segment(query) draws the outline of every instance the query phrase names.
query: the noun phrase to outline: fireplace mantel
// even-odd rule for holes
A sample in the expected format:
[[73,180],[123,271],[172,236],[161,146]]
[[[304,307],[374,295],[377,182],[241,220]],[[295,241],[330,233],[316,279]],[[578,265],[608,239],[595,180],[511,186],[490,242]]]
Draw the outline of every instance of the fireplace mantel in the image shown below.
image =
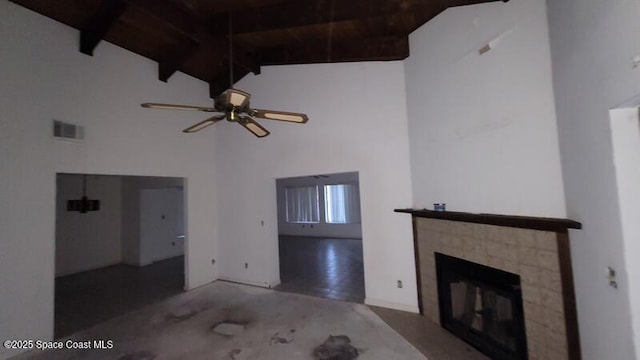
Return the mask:
[[419,307],[421,314],[440,325],[438,286],[436,273],[435,254],[439,253],[518,275],[521,279],[528,356],[529,360],[549,359],[568,360],[580,360],[581,356],[568,229],[582,229],[580,222],[567,219],[457,212],[408,209],[396,209],[395,212],[411,214],[414,233],[414,248]]
[[506,215],[475,213],[447,211],[436,211],[425,209],[395,209],[394,211],[400,213],[407,213],[417,217],[438,219],[462,222],[502,226],[536,230],[558,232],[565,232],[569,229],[581,229],[583,225],[575,220],[552,218]]

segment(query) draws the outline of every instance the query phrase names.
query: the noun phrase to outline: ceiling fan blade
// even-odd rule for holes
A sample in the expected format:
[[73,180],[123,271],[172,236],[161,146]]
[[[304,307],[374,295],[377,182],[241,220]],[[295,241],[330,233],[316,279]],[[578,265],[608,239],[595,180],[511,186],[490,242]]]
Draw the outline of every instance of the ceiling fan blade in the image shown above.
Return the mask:
[[200,122],[189,127],[183,130],[184,133],[194,133],[199,131],[225,118],[225,117],[224,113],[220,115],[216,115]]
[[216,112],[215,108],[207,107],[196,106],[186,105],[171,104],[159,103],[142,103],[141,106],[145,108],[159,109],[178,110],[200,111],[209,112]]
[[308,120],[308,116],[305,114],[279,111],[255,109],[250,112],[252,116],[265,119],[282,121],[305,124]]
[[240,116],[237,122],[251,132],[256,136],[260,138],[265,137],[271,133],[259,124],[252,118],[248,116]]

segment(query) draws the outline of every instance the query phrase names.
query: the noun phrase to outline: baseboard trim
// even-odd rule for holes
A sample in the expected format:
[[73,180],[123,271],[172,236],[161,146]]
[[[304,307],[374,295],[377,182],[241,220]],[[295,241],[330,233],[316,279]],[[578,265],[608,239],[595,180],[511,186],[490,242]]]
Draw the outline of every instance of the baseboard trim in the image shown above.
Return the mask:
[[177,257],[185,256],[185,254],[174,254],[170,255],[167,255],[167,256],[151,260],[143,261],[145,262],[140,262],[132,263],[131,265],[142,267],[150,265],[154,263],[159,262]]
[[257,282],[238,279],[230,277],[222,276],[221,276],[217,279],[219,280],[231,282],[241,284],[253,286],[265,288],[273,288],[279,285],[280,281],[271,283],[267,282]]
[[121,264],[124,262],[121,260],[119,260],[115,262],[108,262],[101,264],[97,265],[93,265],[90,267],[85,269],[77,270],[66,271],[55,275],[56,278],[80,273],[87,272],[112,266]]
[[414,313],[419,313],[419,307],[417,306],[402,304],[375,299],[369,298],[365,298],[364,304],[368,305],[386,308],[397,310]]
[[185,284],[184,291],[191,291],[196,289],[213,283],[219,280],[219,278],[214,278],[216,279],[205,281],[204,281],[192,284]]

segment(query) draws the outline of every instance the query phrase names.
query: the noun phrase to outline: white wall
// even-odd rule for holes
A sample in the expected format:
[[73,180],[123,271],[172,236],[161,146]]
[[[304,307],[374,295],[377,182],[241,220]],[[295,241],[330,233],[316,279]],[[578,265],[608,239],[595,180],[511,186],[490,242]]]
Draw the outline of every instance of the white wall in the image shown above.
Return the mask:
[[[624,243],[625,259],[627,266],[629,291],[631,304],[640,304],[640,262],[638,258],[640,251],[640,224],[638,217],[640,210],[640,118],[637,106],[640,102],[636,102],[636,107],[612,110],[611,115],[611,127],[614,162],[616,177]],[[636,346],[636,352],[640,347],[640,316],[638,307],[632,307],[632,316],[633,336]]]
[[184,244],[179,231],[179,219],[183,214],[180,208],[182,205],[182,190],[174,188],[167,188],[165,189],[143,189],[140,193],[140,252],[139,265],[147,265],[153,262],[166,259],[184,254]]
[[121,236],[122,206],[122,178],[117,176],[102,176],[88,175],[86,181],[87,195],[89,199],[100,201],[100,211],[93,211],[82,214],[76,211],[66,211],[67,200],[76,200],[82,198],[83,179],[82,175],[57,174],[55,241],[55,275],[60,276],[103,267],[120,263],[123,257]]
[[[630,282],[639,283],[640,274],[628,272],[638,268],[625,266],[625,257],[636,262],[640,254],[635,247],[628,249],[624,247],[612,149],[609,110],[617,107],[628,99],[640,94],[640,68],[632,66],[632,58],[640,53],[639,35],[640,31],[640,1],[634,0],[585,1],[568,0],[564,1],[547,1],[553,65],[554,87],[568,216],[583,223],[583,230],[571,232],[573,261],[583,359],[635,359],[640,349],[640,333],[632,334],[632,317],[636,323],[640,312],[640,301],[636,298],[630,304]],[[618,271],[618,290],[610,287],[605,277],[605,269],[609,265]],[[628,241],[638,242],[636,238]]]
[[[215,180],[212,162],[214,132],[208,131],[190,136],[179,131],[202,118],[201,114],[142,109],[138,104],[147,101],[205,104],[210,102],[206,84],[181,74],[174,75],[167,84],[157,81],[157,64],[104,42],[97,47],[94,58],[78,53],[79,35],[77,31],[4,0],[0,1],[0,108],[0,225],[0,339],[51,339],[53,335],[53,309],[55,242],[55,176],[56,172],[185,177],[188,218],[187,231],[187,287],[191,288],[217,279],[217,265],[212,265],[211,259],[218,256],[216,245],[216,215]],[[57,141],[52,138],[52,119],[58,119],[85,126],[86,136],[84,143]],[[8,356],[9,352],[2,347],[0,358]]]
[[[358,172],[348,172],[350,173],[332,174],[328,174],[321,176],[309,176],[279,179],[276,180],[277,192],[278,224],[278,235],[305,236],[360,239],[362,236],[361,223],[338,224],[326,223],[325,208],[324,185],[339,184],[359,184]],[[293,223],[287,222],[287,214],[286,210],[287,206],[285,189],[288,187],[302,187],[304,186],[318,186],[319,196],[320,219],[319,223],[309,224]]]
[[[140,192],[144,189],[160,189],[165,188],[184,189],[184,180],[180,178],[137,176],[124,176],[122,182],[122,195],[123,199],[122,220],[122,233],[123,261],[128,264],[133,265],[144,265],[141,261],[140,245]],[[179,228],[184,232],[184,214],[181,214],[177,220]]]
[[[220,250],[224,255],[220,262],[220,276],[248,283],[273,285],[279,282],[276,188],[274,179],[298,176],[359,171],[366,301],[417,311],[411,220],[408,215],[394,213],[392,209],[409,207],[411,202],[410,177],[403,63],[399,62],[386,62],[265,67],[259,77],[247,76],[236,87],[252,94],[252,106],[302,112],[309,114],[309,122],[303,125],[264,120],[260,122],[271,131],[271,135],[259,140],[237,124],[225,123],[217,124],[215,129],[216,181],[218,188]],[[396,280],[402,280],[406,286],[402,289],[396,288]]]
[[[549,42],[544,0],[513,0],[507,3],[497,2],[448,9],[410,35],[411,56],[405,61],[414,207],[433,209],[433,203],[447,203],[447,210],[552,217],[566,217],[552,86]],[[477,51],[489,42],[493,49],[481,56]]]

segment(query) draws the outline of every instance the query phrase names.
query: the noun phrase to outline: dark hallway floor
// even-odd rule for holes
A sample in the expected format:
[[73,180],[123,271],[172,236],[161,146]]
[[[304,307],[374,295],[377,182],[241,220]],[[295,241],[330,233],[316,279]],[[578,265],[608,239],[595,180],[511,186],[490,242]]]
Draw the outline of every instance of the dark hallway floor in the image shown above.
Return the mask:
[[279,236],[280,270],[281,283],[276,289],[284,291],[304,294],[337,300],[363,303],[365,295],[362,244],[362,239],[342,239],[287,236]]
[[120,264],[104,268],[56,278],[55,285],[55,325],[54,334],[56,339],[67,336],[107,320],[182,292],[184,288],[184,256],[179,256],[142,267]]

